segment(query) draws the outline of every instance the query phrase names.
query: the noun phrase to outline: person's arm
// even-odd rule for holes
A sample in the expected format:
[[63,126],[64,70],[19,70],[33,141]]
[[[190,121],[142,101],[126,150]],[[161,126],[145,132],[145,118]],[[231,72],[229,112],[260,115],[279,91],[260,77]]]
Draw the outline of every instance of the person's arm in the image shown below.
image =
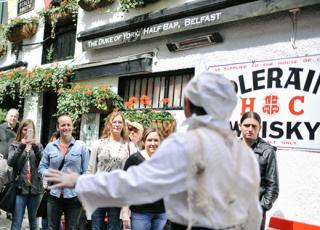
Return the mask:
[[[151,203],[160,199],[169,194],[178,193],[186,190],[186,169],[187,155],[184,149],[184,144],[175,134],[162,143],[157,151],[150,160],[144,162],[138,166],[132,166],[127,171],[119,170],[115,170],[110,173],[101,173],[94,175],[83,175],[78,177],[74,174],[72,175],[76,184],[76,192],[83,205],[89,218],[93,211],[99,207],[121,207],[133,204],[138,204]],[[66,178],[65,182],[70,181],[70,178]],[[66,184],[59,184],[63,186]]]
[[86,173],[86,172],[88,168],[89,157],[89,153],[88,149],[84,143],[83,142],[82,151],[81,166],[80,174],[82,174]]
[[42,176],[42,178],[45,174],[45,173],[48,169],[50,165],[49,158],[49,150],[51,143],[49,143],[43,151],[42,157],[39,164],[38,169],[39,174],[43,175]]
[[8,156],[8,160],[7,162],[10,167],[17,168],[17,166],[18,162],[21,157],[26,157],[26,153],[24,151],[26,147],[26,144],[22,144],[22,143],[17,146],[13,144],[12,143],[9,147]]
[[265,191],[261,198],[260,202],[263,209],[267,210],[271,209],[274,202],[277,199],[279,192],[278,169],[277,166],[276,153],[274,149],[268,149],[265,151],[268,151],[267,158],[266,168],[264,178],[264,184],[262,185],[265,189]]
[[43,147],[41,144],[32,144],[32,148],[34,152],[36,158],[36,162],[37,166],[38,166],[40,162],[42,157]]
[[92,174],[96,173],[97,169],[97,159],[98,149],[100,141],[100,140],[96,141],[92,144],[92,147],[89,160],[88,164],[88,168],[86,172],[88,174]]

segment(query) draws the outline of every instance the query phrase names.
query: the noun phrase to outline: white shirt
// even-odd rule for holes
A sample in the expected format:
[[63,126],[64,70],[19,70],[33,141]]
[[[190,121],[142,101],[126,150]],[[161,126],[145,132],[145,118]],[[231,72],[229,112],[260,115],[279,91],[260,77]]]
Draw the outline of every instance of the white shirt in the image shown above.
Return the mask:
[[[245,225],[244,230],[258,230],[261,218],[261,210],[258,199],[259,183],[260,182],[258,165],[252,151],[236,138],[230,129],[228,122],[222,121],[215,121],[209,116],[195,116],[187,120],[190,126],[186,134],[173,134],[163,142],[151,159],[142,163],[138,166],[132,166],[127,171],[117,170],[107,173],[102,173],[95,175],[83,175],[79,177],[76,186],[76,191],[89,217],[97,207],[119,207],[137,204],[150,203],[164,197],[166,211],[170,220],[179,224],[188,225],[189,218],[188,199],[188,187],[194,192],[203,185],[206,191],[202,198],[208,196],[205,200],[208,204],[208,208],[199,208],[194,205],[192,209],[194,218],[193,226],[212,228],[224,228],[241,224]],[[203,183],[195,177],[189,177],[190,161],[199,149],[200,143],[192,130],[197,128],[200,132],[204,160],[206,164],[206,178]],[[230,142],[234,146],[231,151]]]

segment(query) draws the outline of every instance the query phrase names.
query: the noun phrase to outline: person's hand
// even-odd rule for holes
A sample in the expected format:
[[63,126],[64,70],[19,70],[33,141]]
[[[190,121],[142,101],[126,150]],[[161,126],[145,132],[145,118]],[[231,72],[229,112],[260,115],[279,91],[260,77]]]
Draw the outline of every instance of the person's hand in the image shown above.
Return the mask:
[[130,218],[124,218],[126,219],[122,219],[123,225],[123,229],[126,229],[124,230],[129,229],[130,229],[130,223],[131,225],[130,220]]
[[49,189],[56,188],[74,188],[79,177],[79,174],[78,174],[74,172],[67,172],[67,173],[59,171],[59,170],[52,169],[48,169],[48,170],[45,174],[45,175],[44,179],[48,181],[46,182],[50,182],[54,184],[48,188],[51,188]]

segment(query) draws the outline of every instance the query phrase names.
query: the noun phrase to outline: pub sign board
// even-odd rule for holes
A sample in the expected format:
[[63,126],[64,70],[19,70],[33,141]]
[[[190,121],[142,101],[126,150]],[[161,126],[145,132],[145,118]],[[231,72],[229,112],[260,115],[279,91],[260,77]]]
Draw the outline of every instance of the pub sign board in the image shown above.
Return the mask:
[[21,15],[28,12],[33,10],[34,9],[35,1],[36,0],[18,0],[17,13],[19,15]]
[[218,66],[211,66],[210,71],[224,74],[228,78],[236,83],[236,89],[239,100],[230,121],[231,128],[240,136],[239,121],[242,114],[248,111],[255,111],[261,116],[262,122],[262,127],[259,135],[271,144],[281,148],[287,148],[299,150],[307,150],[320,152],[320,55],[300,57],[265,61],[251,62]]

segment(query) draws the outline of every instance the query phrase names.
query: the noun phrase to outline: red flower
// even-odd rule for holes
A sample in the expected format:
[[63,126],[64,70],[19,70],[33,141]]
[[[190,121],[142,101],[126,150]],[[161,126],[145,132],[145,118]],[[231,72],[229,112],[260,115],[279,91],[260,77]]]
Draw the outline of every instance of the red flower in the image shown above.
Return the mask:
[[149,106],[149,97],[145,95],[144,95],[140,97],[140,104],[141,104],[146,107],[148,104]]
[[87,95],[91,95],[92,93],[92,91],[88,89],[88,90],[85,91],[86,96]]
[[165,105],[168,105],[170,101],[169,98],[164,98],[162,100],[161,98],[161,102]]
[[133,103],[137,102],[138,100],[138,98],[133,96],[129,98],[129,101]]
[[130,100],[125,103],[127,108],[133,108],[134,105]]

